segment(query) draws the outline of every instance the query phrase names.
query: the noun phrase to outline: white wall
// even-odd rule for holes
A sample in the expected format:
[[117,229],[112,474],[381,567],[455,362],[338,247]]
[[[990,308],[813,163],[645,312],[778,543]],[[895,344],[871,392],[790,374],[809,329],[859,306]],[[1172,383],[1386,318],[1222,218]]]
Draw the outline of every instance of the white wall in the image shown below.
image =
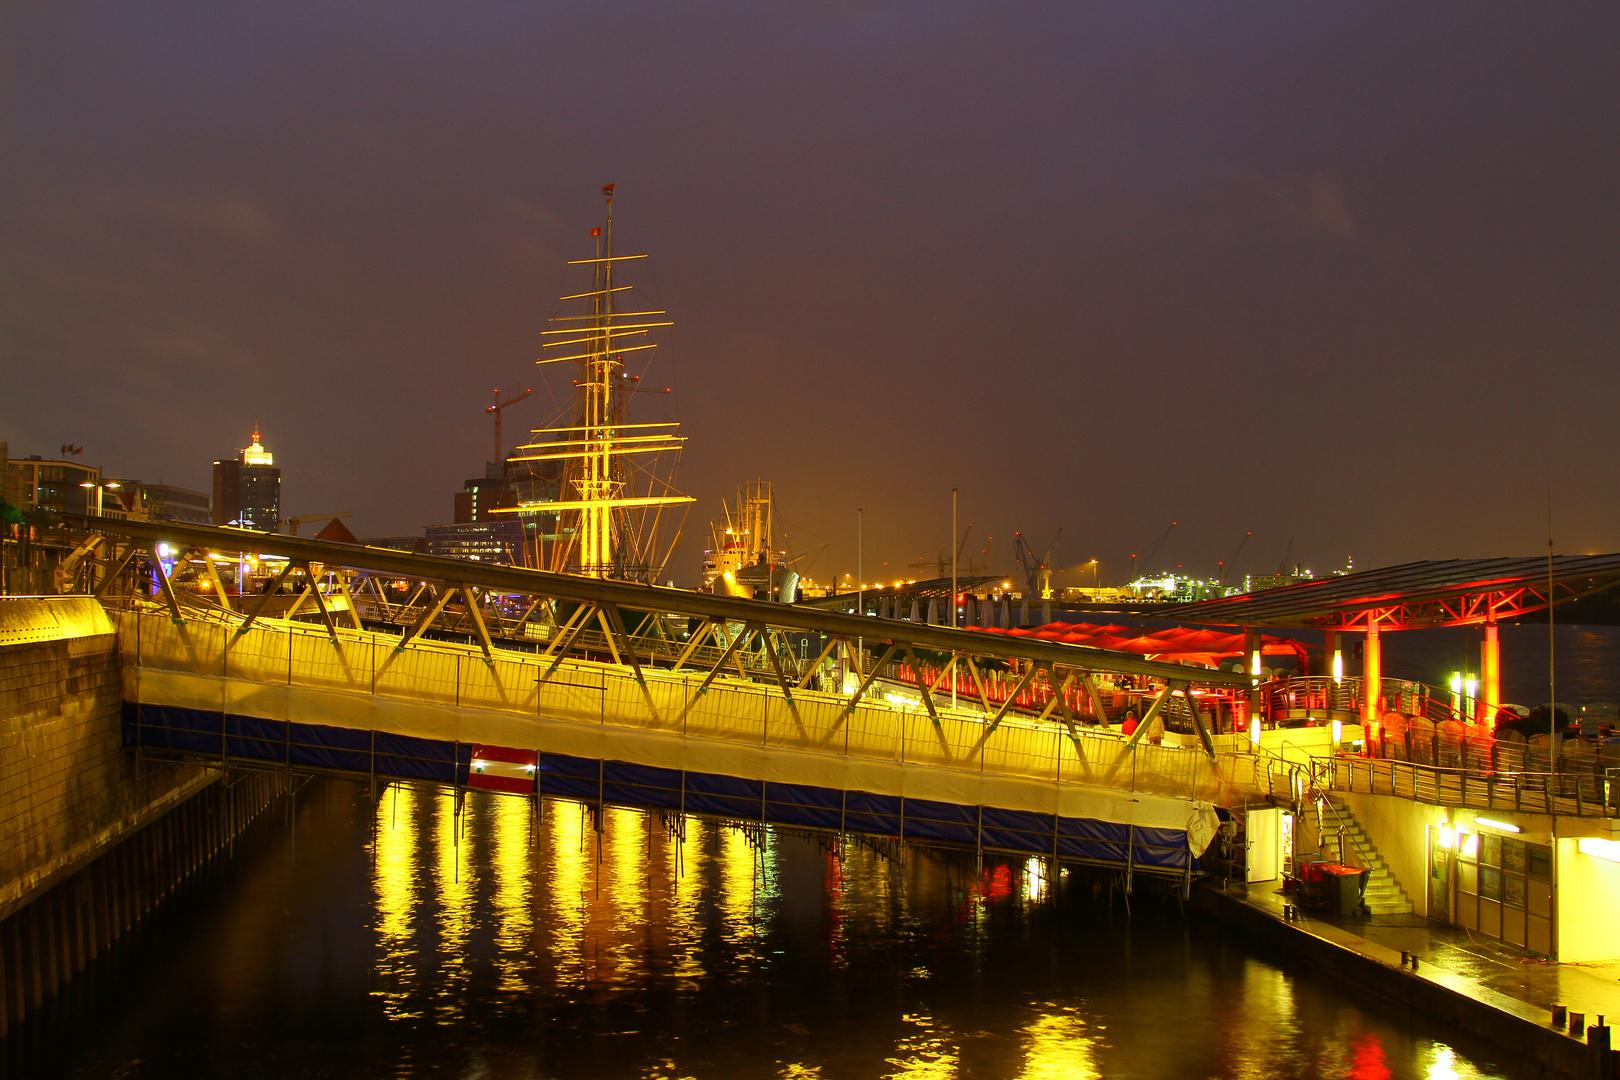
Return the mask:
[[1620,908],[1620,864],[1579,852],[1576,839],[1563,838],[1556,841],[1556,911],[1557,959],[1561,962],[1578,962],[1620,959],[1620,920],[1615,916]]

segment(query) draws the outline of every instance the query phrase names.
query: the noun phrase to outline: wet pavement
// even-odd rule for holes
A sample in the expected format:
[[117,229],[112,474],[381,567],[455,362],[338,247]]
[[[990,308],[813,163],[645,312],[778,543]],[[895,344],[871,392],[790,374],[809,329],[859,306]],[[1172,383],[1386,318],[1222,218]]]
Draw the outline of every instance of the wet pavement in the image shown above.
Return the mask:
[[[1402,951],[1419,957],[1418,975],[1547,1027],[1555,1004],[1586,1014],[1588,1024],[1598,1023],[1598,1016],[1620,1018],[1620,962],[1558,963],[1471,934],[1464,929],[1440,924],[1417,914],[1334,917],[1302,912],[1293,926],[1386,963],[1399,967]],[[1249,886],[1233,885],[1227,893],[1279,919],[1293,895],[1280,892],[1272,882]]]

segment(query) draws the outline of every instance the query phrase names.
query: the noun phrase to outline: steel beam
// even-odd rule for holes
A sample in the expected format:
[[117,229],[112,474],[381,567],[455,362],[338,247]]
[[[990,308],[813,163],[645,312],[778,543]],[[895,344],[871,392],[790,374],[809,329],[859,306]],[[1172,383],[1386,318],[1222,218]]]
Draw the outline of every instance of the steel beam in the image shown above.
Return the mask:
[[704,676],[697,689],[688,698],[676,720],[677,725],[683,723],[691,708],[702,695],[706,693],[709,686],[735,652],[753,633],[746,629],[730,641],[722,655]]
[[846,705],[843,711],[846,716],[854,710],[883,665],[890,660],[899,647],[896,643],[890,643],[870,672],[866,674],[855,692]]
[[1126,752],[1133,751],[1138,743],[1148,731],[1151,725],[1156,722],[1165,704],[1178,684],[1173,682],[1166,684],[1165,688],[1157,695],[1144,717],[1129,738],[1125,747]]
[[[253,552],[377,572],[396,577],[410,577],[469,584],[506,593],[519,593],[587,603],[620,605],[635,610],[654,610],[740,623],[767,622],[775,626],[850,638],[903,639],[923,648],[1045,663],[1088,670],[1130,673],[1161,679],[1188,677],[1185,667],[1082,646],[915,623],[882,620],[801,606],[712,595],[665,587],[488,564],[242,530],[167,522],[136,522],[81,515],[63,515],[76,526],[139,539]],[[1211,670],[1197,674],[1201,685],[1243,687],[1249,681],[1243,674]]]
[[816,658],[807,667],[796,684],[796,689],[804,690],[812,676],[838,645],[840,641],[838,637],[828,636],[826,644]]
[[908,646],[905,650],[906,655],[917,675],[919,689],[924,704],[930,718],[936,728],[941,726],[933,699],[933,687],[925,686],[921,664],[916,655],[914,649]]
[[259,616],[296,565],[293,561],[288,561],[244,621],[236,630],[235,635],[239,637],[245,634]]

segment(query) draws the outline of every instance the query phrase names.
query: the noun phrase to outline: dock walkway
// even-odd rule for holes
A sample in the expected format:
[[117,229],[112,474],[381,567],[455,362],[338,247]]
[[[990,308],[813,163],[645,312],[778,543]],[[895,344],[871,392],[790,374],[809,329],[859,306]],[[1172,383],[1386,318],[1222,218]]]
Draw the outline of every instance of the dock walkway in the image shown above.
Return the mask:
[[[1585,1034],[1572,1035],[1552,1024],[1554,1005],[1584,1014],[1587,1026],[1597,1025],[1602,1017],[1620,1020],[1620,960],[1607,964],[1558,964],[1472,937],[1466,931],[1411,914],[1339,917],[1300,913],[1292,922],[1284,919],[1284,909],[1293,897],[1279,891],[1274,883],[1201,889],[1200,907],[1215,918],[1369,992],[1457,1026],[1541,1066],[1544,1076],[1615,1077],[1614,1065],[1588,1044]],[[1417,956],[1416,972],[1403,964],[1403,952]]]

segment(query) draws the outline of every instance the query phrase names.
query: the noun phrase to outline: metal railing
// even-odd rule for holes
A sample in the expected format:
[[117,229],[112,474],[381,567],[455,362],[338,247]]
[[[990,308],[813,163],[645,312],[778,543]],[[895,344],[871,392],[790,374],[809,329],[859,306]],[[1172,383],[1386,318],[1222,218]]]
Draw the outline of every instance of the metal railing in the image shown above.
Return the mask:
[[1555,771],[1507,770],[1496,772],[1395,760],[1345,756],[1319,760],[1316,782],[1326,790],[1397,796],[1434,805],[1579,816],[1620,817],[1619,768],[1601,763],[1588,771]]

